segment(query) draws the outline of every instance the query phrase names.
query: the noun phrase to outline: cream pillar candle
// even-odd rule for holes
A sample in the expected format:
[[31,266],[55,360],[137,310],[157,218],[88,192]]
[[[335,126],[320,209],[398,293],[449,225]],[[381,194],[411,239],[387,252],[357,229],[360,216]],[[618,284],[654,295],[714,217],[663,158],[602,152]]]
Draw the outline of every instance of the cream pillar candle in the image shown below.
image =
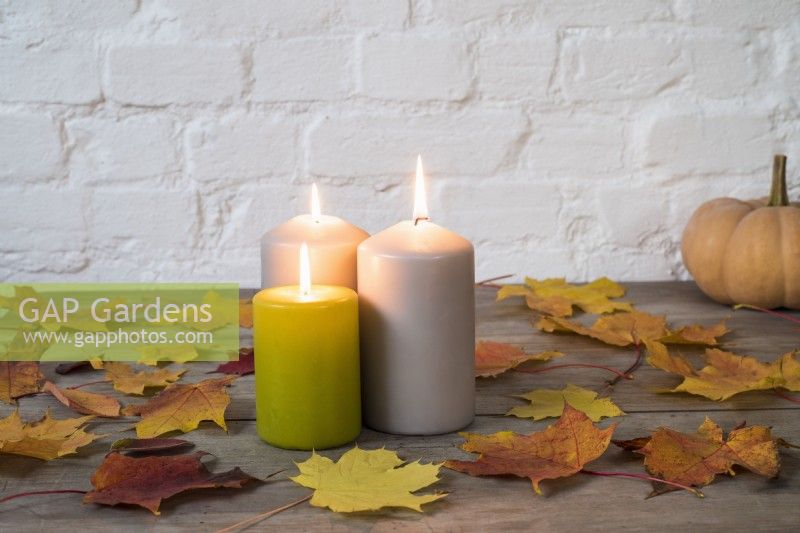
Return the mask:
[[311,274],[316,284],[342,286],[355,290],[357,281],[356,270],[356,251],[358,244],[370,236],[365,231],[337,217],[321,214],[316,185],[313,185],[311,214],[297,216],[267,232],[261,239],[262,288],[292,285],[297,285],[299,268],[298,260],[301,243],[306,242],[308,246],[312,268]]
[[438,434],[458,430],[470,424],[474,417],[475,387],[474,364],[474,251],[471,243],[458,235],[428,220],[421,162],[418,158],[414,218],[397,224],[365,240],[358,246],[358,277],[361,339],[363,416],[367,426],[385,432],[403,434]]

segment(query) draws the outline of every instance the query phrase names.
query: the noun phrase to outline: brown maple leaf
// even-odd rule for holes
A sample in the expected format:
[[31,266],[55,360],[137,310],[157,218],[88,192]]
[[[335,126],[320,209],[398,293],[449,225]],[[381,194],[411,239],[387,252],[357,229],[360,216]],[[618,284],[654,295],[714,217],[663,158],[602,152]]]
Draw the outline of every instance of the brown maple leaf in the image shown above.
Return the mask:
[[559,317],[572,316],[574,305],[588,313],[611,313],[622,310],[631,311],[632,307],[630,303],[624,302],[616,302],[609,299],[624,296],[625,288],[607,278],[603,277],[586,284],[578,286],[567,283],[564,278],[554,278],[541,280],[525,277],[525,285],[506,285],[500,288],[497,294],[498,301],[515,296],[520,296],[524,297],[529,308],[553,316]]
[[721,428],[707,417],[696,433],[691,434],[679,432],[669,428],[660,427],[649,437],[642,437],[627,441],[615,441],[616,444],[624,449],[637,452],[645,456],[645,466],[649,472],[666,480],[690,486],[703,486],[711,483],[717,474],[733,474],[733,466],[738,465],[758,474],[768,477],[776,477],[779,471],[779,459],[776,440],[772,437],[770,428],[763,426],[750,426],[740,427],[731,431],[725,440]]
[[65,455],[75,453],[79,447],[85,446],[101,436],[84,431],[84,425],[95,417],[87,416],[77,418],[57,419],[51,417],[48,410],[40,421],[28,423],[23,423],[17,410],[5,419],[0,420],[0,453],[5,453],[33,457],[49,461]]
[[570,332],[596,339],[610,345],[621,346],[634,345],[644,341],[658,341],[663,343],[700,344],[708,344],[713,345],[717,343],[716,337],[722,335],[728,331],[723,322],[707,328],[699,325],[686,326],[672,332],[667,326],[665,317],[638,311],[633,311],[599,317],[592,326],[585,326],[579,323],[558,317],[542,316],[536,324],[537,329],[547,332]]
[[227,362],[219,365],[214,372],[220,373],[242,375],[248,375],[255,372],[254,363],[254,350],[251,346],[250,348],[240,348],[238,358],[237,360]]
[[606,429],[600,429],[594,425],[586,414],[566,404],[559,421],[542,431],[524,435],[508,431],[488,435],[461,433],[466,441],[461,446],[464,451],[480,454],[476,461],[447,460],[445,467],[475,476],[496,475],[512,475],[529,478],[536,493],[541,494],[539,484],[543,480],[570,476],[578,472],[587,464],[601,456],[608,446],[616,424],[612,424]]
[[85,495],[84,502],[108,505],[128,504],[142,506],[158,516],[162,500],[185,491],[206,488],[240,488],[248,482],[260,481],[237,468],[213,475],[200,460],[208,453],[199,451],[188,455],[133,457],[114,452],[109,453],[90,479],[94,489]]
[[52,382],[46,381],[42,391],[47,392],[69,408],[81,414],[93,415],[101,417],[114,418],[120,416],[120,403],[114,398],[110,396],[74,389],[67,388],[63,389],[57,387]]
[[494,377],[527,361],[547,361],[554,358],[563,356],[563,353],[555,351],[546,351],[535,354],[528,354],[518,347],[505,343],[481,340],[476,344],[475,361],[475,372],[477,377]]
[[0,400],[10,404],[15,403],[15,399],[26,395],[37,393],[41,391],[41,387],[45,379],[39,368],[39,363],[34,361],[24,361],[14,362],[2,361],[0,364]]
[[93,361],[94,368],[105,370],[107,378],[112,381],[115,390],[132,395],[143,395],[146,388],[165,388],[169,383],[177,381],[184,374],[185,370],[156,369],[151,371],[144,370],[137,372],[131,365],[120,362],[109,362]]
[[201,421],[211,420],[223,429],[227,430],[224,413],[231,400],[225,389],[235,380],[237,376],[228,376],[219,379],[211,379],[192,384],[171,384],[163,391],[144,404],[129,405],[122,412],[127,415],[138,415],[143,418],[136,426],[137,436],[141,438],[157,437],[175,430],[186,432],[196,429]]

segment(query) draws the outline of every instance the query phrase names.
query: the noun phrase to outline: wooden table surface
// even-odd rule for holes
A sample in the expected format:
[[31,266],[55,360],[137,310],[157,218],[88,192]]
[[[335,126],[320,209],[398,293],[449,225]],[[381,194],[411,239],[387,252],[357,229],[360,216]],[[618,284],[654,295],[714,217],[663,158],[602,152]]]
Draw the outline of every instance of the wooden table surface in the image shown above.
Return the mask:
[[[443,468],[440,482],[432,488],[449,492],[449,497],[429,505],[425,513],[401,510],[343,515],[304,504],[276,515],[248,530],[274,528],[283,531],[329,530],[383,531],[536,529],[542,531],[640,530],[707,531],[739,530],[766,531],[796,530],[800,525],[800,450],[782,450],[781,477],[768,480],[745,471],[732,478],[721,476],[704,490],[705,500],[681,491],[645,500],[651,486],[644,481],[581,475],[543,482],[544,496],[537,496],[526,479],[502,477],[475,478]],[[209,461],[210,469],[219,471],[238,466],[258,478],[285,469],[277,480],[239,490],[206,490],[180,495],[163,502],[159,518],[140,508],[83,505],[79,494],[48,495],[16,499],[0,506],[0,531],[41,531],[176,530],[213,531],[303,497],[310,492],[285,478],[295,472],[293,461],[303,461],[309,453],[275,449],[260,441],[255,434],[253,376],[238,379],[230,389],[232,400],[227,412],[228,434],[209,423],[183,437],[216,456]],[[768,392],[745,393],[721,403],[683,394],[659,394],[656,390],[676,385],[680,379],[645,365],[636,372],[634,380],[619,382],[611,397],[628,414],[614,422],[619,422],[614,438],[635,438],[663,425],[683,431],[694,431],[707,415],[728,430],[741,421],[772,426],[776,435],[800,444],[800,406]],[[732,309],[709,302],[690,282],[630,283],[627,299],[646,312],[666,314],[671,325],[694,323],[711,324],[727,316],[732,330],[724,339],[723,347],[767,361],[800,346],[800,331],[796,325],[758,312]],[[482,287],[477,290],[478,338],[517,343],[529,351],[556,349],[568,354],[558,362],[595,363],[626,369],[636,357],[632,349],[614,348],[579,336],[546,334],[530,327],[530,313],[518,301],[494,302],[494,290]],[[89,479],[113,440],[131,435],[132,419],[99,419],[91,424],[95,432],[109,435],[72,456],[49,462],[11,455],[0,456],[0,496],[31,490],[90,488]],[[495,379],[478,379],[477,418],[468,431],[486,433],[510,429],[521,433],[542,429],[554,420],[536,422],[503,416],[511,407],[522,403],[512,396],[540,387],[562,388],[567,382],[601,391],[609,377],[604,371],[571,368],[539,374],[508,373]],[[390,436],[364,429],[357,443],[365,449],[387,446],[405,458],[429,461],[471,457],[456,448],[463,440],[456,434],[427,437]],[[611,446],[604,456],[590,465],[590,469],[643,472],[642,460]],[[18,405],[24,419],[38,418],[48,406],[59,418],[74,415],[48,395],[21,398]],[[64,386],[86,382],[92,374],[57,375],[45,364],[44,374]],[[190,364],[184,382],[208,378],[209,363]],[[111,387],[101,383],[90,390],[111,393]],[[322,452],[337,459],[344,448]],[[250,332],[243,332],[242,345],[251,345]],[[0,415],[7,416],[14,408],[2,404]]]

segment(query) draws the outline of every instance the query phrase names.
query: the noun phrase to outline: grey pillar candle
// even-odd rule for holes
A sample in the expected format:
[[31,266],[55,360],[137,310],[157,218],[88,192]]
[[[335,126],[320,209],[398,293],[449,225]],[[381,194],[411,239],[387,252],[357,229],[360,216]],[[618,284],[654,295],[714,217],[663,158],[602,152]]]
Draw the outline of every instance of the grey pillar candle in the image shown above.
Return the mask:
[[470,242],[456,234],[427,220],[421,163],[418,159],[414,219],[397,224],[365,240],[358,246],[358,276],[362,372],[362,411],[366,426],[388,433],[425,435],[451,432],[467,426],[474,419],[475,401],[474,351],[475,310],[474,303],[474,250]]
[[299,264],[298,260],[301,244],[307,242],[311,261],[311,276],[316,284],[344,286],[355,290],[357,281],[356,270],[356,251],[358,244],[369,236],[365,231],[337,217],[321,214],[316,186],[312,190],[311,214],[297,216],[264,234],[261,241],[262,288],[293,285],[298,285]]

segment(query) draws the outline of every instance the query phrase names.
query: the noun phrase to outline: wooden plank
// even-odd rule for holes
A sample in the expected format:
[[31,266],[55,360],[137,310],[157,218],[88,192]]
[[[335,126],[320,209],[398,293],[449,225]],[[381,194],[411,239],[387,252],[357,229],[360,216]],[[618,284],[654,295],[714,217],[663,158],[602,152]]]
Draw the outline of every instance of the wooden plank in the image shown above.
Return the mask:
[[[740,530],[790,530],[800,521],[798,472],[800,468],[800,454],[792,450],[784,453],[781,477],[772,481],[746,472],[734,478],[723,477],[705,489],[705,500],[680,492],[645,500],[650,484],[636,480],[601,478],[582,475],[542,483],[546,496],[535,496],[527,480],[512,478],[474,478],[444,469],[437,489],[451,493],[444,501],[429,505],[429,512],[391,511],[343,516],[305,504],[275,516],[264,524],[282,530],[434,530],[528,529],[606,531],[620,529],[639,531],[677,529]],[[57,527],[68,530],[106,531],[110,529],[140,529],[212,531],[303,497],[309,491],[285,479],[295,472],[293,461],[303,461],[309,453],[275,449],[257,440],[253,421],[231,422],[229,435],[208,425],[185,436],[201,449],[215,454],[209,467],[217,472],[237,466],[260,478],[286,468],[280,480],[238,491],[207,490],[179,496],[163,504],[160,518],[137,508],[81,505],[81,495],[38,496],[13,500],[3,505],[2,530],[27,531]],[[4,481],[0,496],[22,491],[67,488],[88,489],[91,472],[99,465],[110,440],[120,435],[110,435],[107,440],[84,449],[79,455],[48,463],[22,457],[4,456],[0,466],[0,475]],[[462,440],[454,434],[421,438],[387,435],[365,430],[358,445],[369,449],[384,446],[397,450],[403,458],[431,461],[470,457],[455,448]],[[649,413],[618,418],[617,438],[639,437],[661,424],[691,432],[704,420],[701,413]],[[772,425],[776,434],[800,443],[800,428],[797,417],[774,411],[752,411],[747,414],[748,423]],[[521,433],[543,428],[545,423],[501,417],[479,417],[472,430],[486,433],[510,429]],[[613,448],[591,466],[593,470],[642,472],[641,459]],[[741,415],[733,412],[714,413],[714,419],[728,429],[742,420]],[[102,430],[125,429],[125,424],[104,424]],[[322,452],[329,457],[338,457],[343,449]]]
[[[667,283],[630,283],[628,299],[645,311],[667,315],[676,326],[694,323],[712,324],[730,315],[729,326],[733,331],[724,338],[723,347],[768,361],[792,349],[800,348],[800,333],[795,325],[762,313],[744,310],[733,313],[728,307],[716,304],[703,296],[692,283],[671,282]],[[530,324],[531,313],[518,301],[494,302],[494,289],[480,288],[477,293],[478,338],[518,343],[528,351],[559,350],[568,354],[557,363],[595,363],[623,370],[633,362],[635,355],[633,349],[607,346],[602,343],[575,335],[549,334],[535,330]],[[761,409],[798,409],[800,405],[789,402],[770,392],[754,392],[742,394],[724,402],[712,402],[704,398],[685,394],[664,394],[657,391],[675,387],[681,379],[644,364],[636,373],[635,380],[618,382],[611,397],[627,412],[744,410]],[[607,379],[613,376],[603,371],[579,368],[569,368],[538,374],[507,373],[499,378],[478,380],[477,413],[483,415],[501,415],[520,402],[513,397],[536,388],[560,388],[567,382],[601,391]],[[255,418],[254,405],[253,376],[244,376],[230,389],[233,400],[228,412],[230,419],[251,420]],[[21,399],[20,403],[22,415],[34,417],[50,405],[61,411],[56,401],[46,395]],[[97,379],[99,374],[91,372],[59,376],[53,372],[54,365],[46,365],[45,374],[62,386],[70,386]],[[196,382],[219,374],[208,374],[216,364],[189,364],[184,382]],[[700,348],[677,348],[701,366]],[[243,330],[242,345],[252,345],[250,330]],[[100,385],[87,390],[111,393],[111,386]],[[129,397],[124,400],[131,403],[144,400]],[[10,409],[0,407],[0,415]],[[789,313],[800,318],[800,312]],[[244,291],[245,296],[253,291]]]
[[[512,528],[580,530],[724,529],[789,530],[799,522],[800,453],[784,452],[781,478],[770,481],[745,473],[734,479],[724,478],[707,489],[705,501],[686,494],[672,494],[644,501],[649,485],[637,481],[581,476],[545,483],[546,497],[535,497],[525,479],[474,478],[445,470],[439,490],[452,492],[445,501],[433,504],[427,514],[399,511],[342,516],[305,505],[271,518],[267,525],[285,530],[464,530]],[[140,509],[82,506],[78,495],[44,496],[5,503],[0,530],[26,531],[53,527],[103,532],[112,528],[211,531],[302,497],[309,492],[285,479],[240,491],[210,491],[180,496],[164,505],[160,519]],[[619,382],[612,396],[630,415],[619,420],[618,438],[643,435],[661,424],[687,431],[697,428],[706,413],[728,429],[746,417],[748,423],[773,425],[776,434],[800,443],[799,406],[768,393],[747,393],[723,403],[690,396],[657,394],[656,389],[676,385],[678,379],[643,365],[633,381]],[[666,313],[674,326],[696,322],[710,324],[729,315],[733,333],[725,339],[725,347],[766,361],[800,345],[796,326],[750,310],[734,312],[709,301],[690,283],[630,283],[628,299],[647,312]],[[227,414],[231,421],[229,435],[209,424],[184,436],[215,456],[213,469],[224,470],[238,465],[257,476],[292,467],[292,461],[302,460],[309,454],[273,449],[255,436],[253,378],[246,375],[230,388],[232,401]],[[633,350],[616,348],[576,336],[544,334],[529,326],[531,313],[516,301],[494,303],[494,290],[481,288],[478,293],[478,337],[518,343],[530,351],[558,349],[568,354],[561,362],[597,363],[624,370],[634,359]],[[61,488],[88,488],[91,472],[98,466],[111,439],[129,435],[135,418],[120,420],[98,420],[92,423],[97,431],[110,434],[104,442],[93,444],[76,455],[48,463],[7,455],[0,459],[1,496],[22,491]],[[519,401],[512,396],[537,387],[560,387],[569,382],[600,390],[608,375],[589,369],[565,369],[536,375],[509,373],[496,379],[478,380],[478,417],[469,431],[490,432],[509,429],[524,432],[542,428],[546,424],[500,416]],[[399,450],[402,456],[433,461],[466,456],[456,449],[461,440],[456,434],[428,437],[392,436],[365,430],[358,443],[367,448],[384,446]],[[18,405],[24,418],[37,418],[49,406],[57,416],[72,416],[70,411],[45,394],[21,399]],[[591,467],[598,470],[642,471],[641,461],[614,449]],[[99,379],[96,372],[57,376],[50,364],[44,371],[62,387]],[[212,376],[213,363],[190,364],[184,381],[198,381]],[[111,386],[103,384],[86,390],[111,393]],[[243,330],[243,344],[251,344],[250,331]],[[0,416],[9,414],[15,407],[2,405]],[[124,404],[145,400],[124,396]],[[341,450],[325,453],[337,457]]]

